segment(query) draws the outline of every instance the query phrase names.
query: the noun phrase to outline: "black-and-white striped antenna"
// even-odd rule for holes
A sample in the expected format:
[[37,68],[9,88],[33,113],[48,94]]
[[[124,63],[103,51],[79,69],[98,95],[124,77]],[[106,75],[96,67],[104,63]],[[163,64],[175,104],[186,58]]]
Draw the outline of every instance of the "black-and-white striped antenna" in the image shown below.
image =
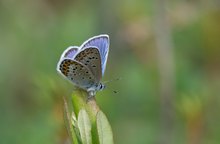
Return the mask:
[[113,80],[104,81],[103,84],[104,84],[115,81],[121,80],[123,78],[119,77],[121,78],[111,79]]
[[[113,80],[104,81],[103,84],[105,84],[111,82],[117,81],[122,79],[121,76],[120,78],[112,79]],[[115,94],[119,92],[115,90],[113,90],[111,88],[111,92],[112,90]]]

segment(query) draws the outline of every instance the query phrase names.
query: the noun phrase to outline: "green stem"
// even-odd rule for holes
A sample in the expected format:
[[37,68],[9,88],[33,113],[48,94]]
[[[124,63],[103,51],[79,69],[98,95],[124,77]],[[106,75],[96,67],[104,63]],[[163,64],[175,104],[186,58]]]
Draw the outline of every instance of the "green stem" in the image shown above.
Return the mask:
[[79,111],[82,109],[85,109],[88,114],[92,124],[92,132],[93,143],[99,144],[98,138],[96,122],[96,116],[97,114],[100,110],[97,104],[96,103],[95,97],[89,98],[88,100],[88,93],[85,91],[78,89],[73,92],[72,97],[73,110],[77,118],[78,118]]

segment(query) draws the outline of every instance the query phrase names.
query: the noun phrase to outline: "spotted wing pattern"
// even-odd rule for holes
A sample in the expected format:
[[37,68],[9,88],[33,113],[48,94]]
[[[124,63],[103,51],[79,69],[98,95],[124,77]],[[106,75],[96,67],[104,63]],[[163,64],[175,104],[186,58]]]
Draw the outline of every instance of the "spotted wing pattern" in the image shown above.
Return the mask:
[[96,36],[91,38],[82,44],[81,49],[83,50],[90,46],[91,47],[97,47],[99,50],[101,59],[101,63],[102,67],[101,66],[102,75],[103,77],[105,70],[108,56],[109,48],[109,36],[107,35],[98,35],[100,36]]
[[101,61],[100,54],[98,48],[94,47],[87,47],[87,48],[80,52],[76,55],[75,60],[78,61],[83,64],[87,66],[90,71],[91,69],[92,74],[93,74],[95,79],[95,83],[99,83],[101,79],[102,74],[101,67]]
[[94,77],[91,71],[85,65],[73,60],[67,59],[63,59],[65,60],[62,60],[59,66],[59,69],[62,74],[69,80],[75,84],[79,87],[86,90],[94,85]]

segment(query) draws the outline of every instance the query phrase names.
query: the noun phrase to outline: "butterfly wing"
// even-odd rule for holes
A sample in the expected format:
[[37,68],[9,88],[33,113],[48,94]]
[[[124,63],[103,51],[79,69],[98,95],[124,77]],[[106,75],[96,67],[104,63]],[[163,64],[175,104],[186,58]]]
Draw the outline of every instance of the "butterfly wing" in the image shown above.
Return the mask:
[[90,71],[91,69],[92,74],[93,74],[95,79],[95,83],[99,83],[101,79],[102,75],[101,66],[101,60],[100,53],[98,49],[99,48],[93,47],[85,47],[85,49],[81,51],[75,56],[75,60],[78,61],[83,64],[87,66]]
[[81,88],[86,90],[91,87],[95,84],[94,82],[95,80],[93,75],[91,71],[83,64],[82,64],[79,62],[69,59],[64,59],[59,62],[58,72],[62,74],[62,75],[73,83],[77,86]]
[[97,47],[100,53],[101,59],[101,65],[102,77],[104,74],[105,70],[108,56],[109,48],[109,36],[107,35],[101,35],[93,37],[86,41],[81,45],[81,50],[83,50],[87,48],[88,47]]
[[67,48],[62,54],[60,59],[66,58],[70,59],[73,59],[79,50],[79,47],[75,46],[71,46]]

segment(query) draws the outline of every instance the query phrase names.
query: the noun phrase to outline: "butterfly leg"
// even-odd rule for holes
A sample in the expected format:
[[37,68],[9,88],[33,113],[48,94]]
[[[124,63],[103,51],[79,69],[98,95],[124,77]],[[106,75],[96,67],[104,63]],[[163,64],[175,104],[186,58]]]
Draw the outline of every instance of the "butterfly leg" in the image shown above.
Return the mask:
[[89,97],[88,95],[88,100],[93,97],[95,96],[96,92],[97,91],[92,90],[90,91],[88,91]]

